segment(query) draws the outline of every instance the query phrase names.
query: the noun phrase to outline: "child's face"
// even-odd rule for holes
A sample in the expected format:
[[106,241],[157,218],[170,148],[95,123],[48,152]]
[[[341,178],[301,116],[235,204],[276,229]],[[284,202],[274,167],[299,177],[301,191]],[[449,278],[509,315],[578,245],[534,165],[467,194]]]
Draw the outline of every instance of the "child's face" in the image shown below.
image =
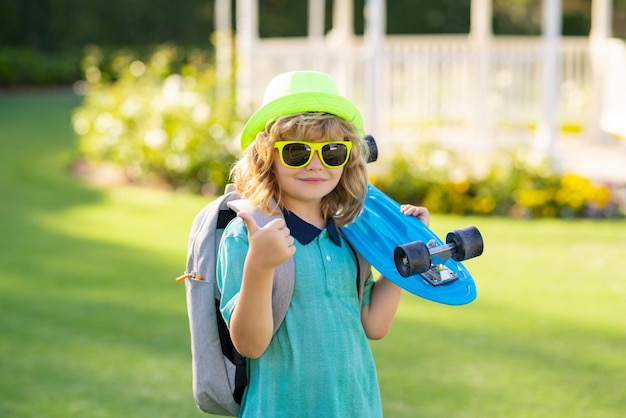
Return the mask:
[[285,166],[281,161],[278,149],[273,149],[273,164],[275,171],[278,184],[282,191],[285,203],[288,208],[293,208],[302,204],[320,204],[322,198],[330,193],[337,186],[343,173],[344,167],[330,168],[324,165],[320,159],[319,153],[315,151],[310,162],[305,166],[298,168],[293,168]]

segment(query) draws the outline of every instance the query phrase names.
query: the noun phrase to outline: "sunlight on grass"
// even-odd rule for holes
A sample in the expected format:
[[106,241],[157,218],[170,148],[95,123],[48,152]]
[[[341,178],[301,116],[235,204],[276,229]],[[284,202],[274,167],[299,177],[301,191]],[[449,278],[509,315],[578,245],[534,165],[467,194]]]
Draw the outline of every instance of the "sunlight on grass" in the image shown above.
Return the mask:
[[36,218],[41,225],[57,233],[88,239],[96,239],[100,242],[116,244],[159,252],[165,257],[170,257],[174,254],[180,255],[181,242],[186,242],[192,219],[203,206],[210,202],[210,198],[198,196],[179,195],[164,191],[140,189],[131,187],[102,190],[103,197],[101,201],[91,204],[70,207],[61,212],[39,214]]

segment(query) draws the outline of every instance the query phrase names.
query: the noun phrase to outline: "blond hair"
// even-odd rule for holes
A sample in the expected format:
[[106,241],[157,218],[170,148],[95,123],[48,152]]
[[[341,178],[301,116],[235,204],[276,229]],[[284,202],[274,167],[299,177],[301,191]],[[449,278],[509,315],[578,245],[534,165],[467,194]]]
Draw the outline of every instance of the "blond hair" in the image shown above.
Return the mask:
[[326,220],[332,217],[339,226],[351,223],[362,211],[367,190],[366,148],[363,140],[352,123],[332,114],[324,113],[301,113],[281,117],[267,124],[264,130],[257,135],[255,140],[247,149],[231,171],[231,177],[237,192],[255,205],[260,206],[267,215],[285,209],[282,192],[279,187],[274,168],[272,155],[274,143],[278,141],[299,140],[312,142],[339,141],[351,141],[353,145],[350,155],[339,182],[335,189],[323,198],[321,204],[322,214]]

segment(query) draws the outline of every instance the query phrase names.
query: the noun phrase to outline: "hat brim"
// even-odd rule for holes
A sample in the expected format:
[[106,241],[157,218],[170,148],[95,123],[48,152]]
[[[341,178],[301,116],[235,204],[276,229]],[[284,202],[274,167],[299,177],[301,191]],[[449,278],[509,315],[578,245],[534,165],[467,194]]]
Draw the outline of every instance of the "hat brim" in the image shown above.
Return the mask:
[[337,95],[318,92],[305,92],[303,93],[296,93],[278,98],[264,105],[252,115],[243,128],[240,141],[242,150],[245,150],[255,139],[257,134],[265,129],[267,123],[280,117],[294,114],[310,112],[321,112],[333,114],[349,122],[353,123],[361,134],[364,128],[361,114],[357,107],[349,100]]

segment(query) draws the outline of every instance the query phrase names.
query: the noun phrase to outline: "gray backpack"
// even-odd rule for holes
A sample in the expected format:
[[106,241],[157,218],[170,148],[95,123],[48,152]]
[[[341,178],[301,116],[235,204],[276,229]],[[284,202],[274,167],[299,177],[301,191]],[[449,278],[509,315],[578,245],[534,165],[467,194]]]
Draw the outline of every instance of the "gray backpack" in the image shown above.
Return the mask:
[[[220,296],[216,281],[216,262],[219,245],[224,229],[236,215],[234,211],[244,208],[253,215],[257,224],[261,227],[282,214],[267,216],[258,208],[252,207],[249,203],[227,187],[226,193],[203,208],[193,221],[188,246],[187,264],[185,274],[179,277],[177,281],[185,280],[187,306],[191,338],[193,396],[197,405],[203,411],[210,414],[237,416],[240,404],[247,382],[246,359],[236,351],[231,341],[228,329],[219,310]],[[274,321],[274,334],[281,325],[289,306],[294,287],[295,269],[293,257],[275,269],[272,300]],[[371,270],[370,264],[356,252],[359,273],[357,279],[359,298],[362,297],[364,283]]]

